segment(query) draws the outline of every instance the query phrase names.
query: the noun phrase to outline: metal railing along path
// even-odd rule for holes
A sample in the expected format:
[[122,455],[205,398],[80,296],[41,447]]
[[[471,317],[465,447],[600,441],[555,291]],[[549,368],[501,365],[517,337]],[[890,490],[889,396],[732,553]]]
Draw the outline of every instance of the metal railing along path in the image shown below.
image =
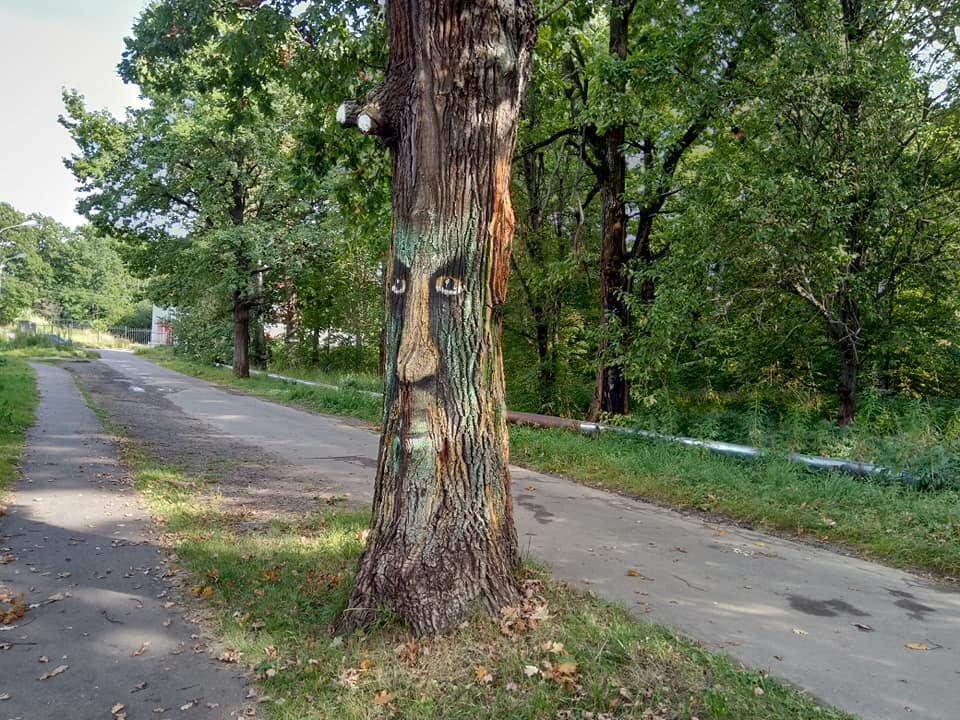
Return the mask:
[[[633,428],[532,413],[508,411],[507,419],[510,423],[547,428],[566,428],[591,437],[602,431],[701,448],[720,455],[743,459],[756,459],[772,455],[769,451],[751,446],[721,441],[707,440],[667,434]],[[792,452],[784,456],[789,461],[799,463],[813,469],[841,472],[862,477],[873,477],[901,482],[910,485],[917,485],[920,480],[905,471],[897,472],[889,467],[860,461],[810,455]],[[340,386],[291,377],[265,371],[251,370],[252,374],[262,375],[281,382],[334,390],[347,389]],[[355,389],[359,393],[382,398],[382,393]],[[232,367],[222,363],[215,363],[216,367],[228,368]]]

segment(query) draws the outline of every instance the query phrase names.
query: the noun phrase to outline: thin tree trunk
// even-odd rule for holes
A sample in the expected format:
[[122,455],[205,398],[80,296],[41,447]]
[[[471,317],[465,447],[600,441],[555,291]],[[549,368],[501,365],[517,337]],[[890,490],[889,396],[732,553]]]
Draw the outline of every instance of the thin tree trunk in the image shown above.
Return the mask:
[[260,311],[255,311],[252,316],[250,327],[251,340],[250,344],[251,352],[251,363],[254,368],[260,370],[266,370],[268,365],[268,351],[264,325]]
[[249,305],[242,297],[241,291],[235,291],[233,297],[233,316],[234,338],[233,371],[235,377],[242,378],[248,378],[250,374],[249,355]]
[[312,367],[319,367],[320,363],[320,335],[321,331],[318,327],[311,330],[311,348],[310,361]]
[[284,328],[284,344],[287,351],[288,361],[292,356],[292,351],[297,339],[298,332],[297,321],[297,297],[295,285],[293,279],[288,276],[284,283],[284,288],[285,300],[283,312]]
[[[625,414],[629,413],[629,388],[622,364],[614,357],[616,350],[613,334],[629,326],[629,311],[622,296],[629,291],[626,243],[626,208],[624,200],[626,174],[625,139],[625,127],[621,124],[609,127],[601,138],[604,156],[603,176],[600,180],[601,222],[600,272],[599,283],[600,305],[600,332],[597,369],[593,401],[589,413],[590,419],[596,419],[600,413]],[[626,0],[611,0],[609,27],[609,53],[615,58],[621,60],[627,58],[628,23],[632,4]]]
[[527,82],[534,32],[532,8],[528,0],[478,0],[469,4],[441,0],[390,0],[386,6],[390,56],[384,84],[368,95],[355,120],[358,127],[385,138],[393,159],[393,232],[387,291],[385,399],[372,525],[342,625],[352,626],[372,620],[376,607],[388,607],[406,620],[415,634],[441,633],[455,626],[476,605],[494,613],[518,600],[515,576],[518,553],[510,490],[500,334],[514,218],[509,195],[510,171],[521,99]]
[[854,422],[856,393],[858,389],[859,369],[860,365],[856,349],[851,342],[842,342],[840,346],[840,380],[838,386],[839,412],[838,417],[838,424],[844,425]]

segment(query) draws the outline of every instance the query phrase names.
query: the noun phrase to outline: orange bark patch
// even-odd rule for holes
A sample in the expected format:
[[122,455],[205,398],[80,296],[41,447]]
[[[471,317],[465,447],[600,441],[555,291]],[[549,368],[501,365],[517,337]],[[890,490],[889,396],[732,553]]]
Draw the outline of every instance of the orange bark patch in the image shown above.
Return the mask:
[[489,231],[491,246],[491,281],[494,304],[502,304],[506,298],[511,242],[515,229],[515,219],[509,189],[511,166],[511,160],[508,156],[500,158],[497,162],[492,213]]

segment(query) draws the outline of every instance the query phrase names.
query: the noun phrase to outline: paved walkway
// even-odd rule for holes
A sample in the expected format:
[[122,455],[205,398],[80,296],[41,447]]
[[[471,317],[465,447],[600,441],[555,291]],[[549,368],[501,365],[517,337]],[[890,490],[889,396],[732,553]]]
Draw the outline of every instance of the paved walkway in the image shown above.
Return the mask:
[[[523,547],[552,566],[558,575],[630,606],[645,618],[666,623],[754,668],[762,669],[810,692],[813,696],[870,720],[902,718],[960,719],[960,593],[936,588],[921,577],[813,547],[688,516],[542,474],[514,468],[516,518]],[[160,367],[128,353],[104,352],[102,361],[118,372],[132,393],[161,393],[190,417],[206,422],[230,440],[255,445],[288,461],[310,468],[319,482],[344,488],[361,501],[371,497],[378,437],[347,420],[306,413],[221,389]],[[930,650],[910,650],[907,643],[924,643]],[[627,575],[635,567],[641,575]]]
[[116,447],[102,434],[96,417],[88,410],[66,370],[39,363],[36,368],[42,398],[28,444],[21,481],[0,523],[0,596],[22,596],[28,609],[20,620],[0,625],[0,698],[0,718],[30,720],[101,720],[107,718],[244,718],[245,678],[236,665],[221,664],[204,653],[199,628],[184,618],[164,577],[165,563],[147,534],[148,520],[116,459]]

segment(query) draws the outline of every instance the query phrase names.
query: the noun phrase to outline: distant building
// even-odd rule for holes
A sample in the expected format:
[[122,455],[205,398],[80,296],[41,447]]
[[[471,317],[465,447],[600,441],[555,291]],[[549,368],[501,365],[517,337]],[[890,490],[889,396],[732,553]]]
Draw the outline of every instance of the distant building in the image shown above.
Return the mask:
[[173,345],[172,322],[176,314],[175,309],[171,308],[161,308],[157,306],[153,306],[152,311],[152,317],[150,345]]

